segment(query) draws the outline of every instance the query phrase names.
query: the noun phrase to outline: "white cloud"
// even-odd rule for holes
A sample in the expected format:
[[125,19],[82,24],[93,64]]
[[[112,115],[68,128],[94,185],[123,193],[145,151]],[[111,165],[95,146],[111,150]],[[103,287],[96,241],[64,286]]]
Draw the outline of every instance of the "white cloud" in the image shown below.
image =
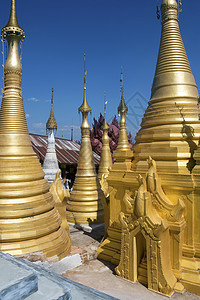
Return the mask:
[[33,123],[32,126],[33,128],[40,129],[44,129],[46,125],[45,124],[40,122],[41,123]]
[[26,116],[26,118],[29,118],[30,116],[31,115],[27,113]]
[[41,101],[40,100],[34,97],[30,97],[32,98],[28,98],[28,101],[37,102]]
[[69,128],[72,129],[70,128],[76,129],[80,129],[80,126],[72,125],[64,125],[63,128],[64,130]]
[[44,102],[50,103],[52,101],[50,100],[45,100]]

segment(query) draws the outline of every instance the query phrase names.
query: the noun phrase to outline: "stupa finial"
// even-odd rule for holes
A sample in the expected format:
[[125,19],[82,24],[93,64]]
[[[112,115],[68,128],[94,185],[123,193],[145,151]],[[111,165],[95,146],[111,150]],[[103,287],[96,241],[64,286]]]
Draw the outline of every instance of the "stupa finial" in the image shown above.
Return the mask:
[[106,109],[107,103],[106,98],[106,94],[104,91],[104,122],[102,128],[104,130],[110,129],[109,128],[109,127],[106,120]]
[[53,106],[53,96],[54,88],[52,88],[52,93],[51,102],[51,106]]
[[54,88],[52,88],[51,106],[51,109],[49,118],[46,124],[46,129],[47,133],[52,131],[54,131],[54,134],[56,134],[57,130],[57,124],[56,120],[54,116],[53,107],[53,98]]
[[78,111],[82,113],[82,114],[86,113],[88,114],[91,110],[91,109],[87,102],[86,95],[86,77],[87,73],[85,65],[86,61],[86,56],[84,53],[84,96],[82,105],[79,107]]
[[124,93],[123,78],[123,71],[121,66],[121,74],[120,85],[121,95],[121,99],[120,104],[118,108],[118,114],[122,115],[120,114],[123,112],[127,113],[128,111],[128,109],[125,103],[124,98]]
[[[106,94],[104,91],[104,122],[102,127],[103,133],[102,140],[102,144],[101,157],[99,167],[98,176],[101,181],[103,175],[107,177],[112,166],[112,158],[109,143],[109,137],[108,135],[109,127],[106,120],[106,107],[107,103],[106,98]],[[102,182],[101,183],[102,185]]]
[[3,40],[8,36],[13,33],[20,36],[24,39],[25,35],[24,34],[24,30],[19,26],[17,18],[16,9],[16,0],[11,0],[11,7],[9,20],[6,26],[2,28],[2,33],[1,33]]
[[164,22],[170,19],[173,19],[178,21],[178,15],[177,13],[178,5],[176,0],[163,0],[161,6],[162,22]]
[[120,114],[120,123],[119,138],[118,143],[117,150],[130,150],[130,148],[127,135],[126,122],[126,116],[125,116],[128,111],[128,109],[125,103],[125,101],[123,95],[124,91],[123,84],[123,76],[122,67],[121,70],[121,77],[120,81],[121,85],[121,100],[118,109],[118,114]]
[[121,88],[121,95],[123,96],[124,87],[123,86],[123,70],[121,65],[121,79],[120,80],[121,86],[120,90]]

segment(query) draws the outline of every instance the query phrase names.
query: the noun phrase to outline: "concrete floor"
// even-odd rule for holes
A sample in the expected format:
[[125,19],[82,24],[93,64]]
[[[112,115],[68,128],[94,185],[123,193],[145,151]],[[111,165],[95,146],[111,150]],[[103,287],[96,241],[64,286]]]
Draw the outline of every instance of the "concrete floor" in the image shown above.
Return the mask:
[[[112,265],[110,265],[106,262],[95,259],[84,264],[72,270],[66,272],[63,276],[90,287],[122,300],[131,300],[135,299],[140,300],[147,300],[166,299],[169,298],[151,291],[139,283],[133,283],[129,281],[123,279],[113,274]],[[200,300],[200,296],[186,292],[184,294],[180,294],[176,293],[170,298],[173,300]]]
[[[77,267],[62,274],[63,276],[95,289],[122,300],[146,300],[167,299],[168,297],[158,294],[149,290],[145,287],[139,283],[134,283],[123,279],[119,277],[114,274],[114,266],[108,262],[102,261],[96,259],[96,250],[102,238],[104,233],[102,227],[94,231],[90,234],[78,230],[70,227],[70,232],[72,240],[72,245],[85,250],[89,253],[90,260],[80,266]],[[200,296],[186,292],[184,294],[180,294],[176,293],[170,298],[173,300],[200,300]]]

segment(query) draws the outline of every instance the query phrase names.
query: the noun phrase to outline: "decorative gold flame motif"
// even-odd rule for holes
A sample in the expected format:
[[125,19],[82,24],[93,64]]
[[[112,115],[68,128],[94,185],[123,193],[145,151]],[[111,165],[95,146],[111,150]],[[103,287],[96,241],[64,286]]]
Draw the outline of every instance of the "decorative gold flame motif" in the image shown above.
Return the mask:
[[13,255],[21,255],[40,251],[47,256],[56,256],[60,259],[68,254],[70,250],[70,246],[68,234],[61,226],[61,219],[58,212],[54,207],[54,201],[49,189],[49,184],[44,178],[44,174],[37,157],[33,150],[29,136],[23,105],[21,86],[21,82],[22,66],[20,62],[18,50],[19,43],[24,37],[24,32],[18,25],[16,14],[15,0],[11,0],[11,12],[9,22],[2,30],[2,37],[8,41],[9,51],[4,70],[4,90],[0,113],[0,251],[9,253]]
[[[164,219],[166,218],[166,208],[161,205],[161,199],[169,199],[171,205],[184,204],[185,208],[184,212],[185,226],[183,231],[179,220],[173,219],[169,220],[170,259],[173,272],[175,276],[183,285],[186,290],[200,294],[200,275],[199,271],[200,251],[200,198],[199,151],[198,143],[200,134],[200,128],[197,87],[193,76],[180,33],[177,14],[177,0],[163,0],[161,5],[162,21],[162,29],[159,53],[149,106],[145,112],[140,129],[136,137],[136,143],[133,148],[134,158],[131,169],[124,165],[120,172],[113,172],[114,166],[108,177],[109,188],[113,189],[110,195],[110,217],[107,238],[98,250],[100,257],[119,265],[120,255],[126,254],[126,262],[134,260],[133,253],[126,251],[126,245],[121,248],[121,233],[123,218],[119,221],[120,214],[131,218],[127,223],[137,219],[136,211],[131,211],[131,202],[138,187],[137,177],[140,173],[143,178],[148,171],[153,180],[151,184],[156,184],[155,172],[148,168],[147,160],[150,155],[155,161],[163,192],[161,198],[157,197],[158,203],[154,198],[145,199],[156,206],[160,216]],[[140,257],[139,279],[145,276],[150,288],[167,294],[171,293],[168,284],[163,287],[158,278],[158,286],[151,285],[151,277],[146,257]],[[139,244],[145,242],[146,237],[137,234],[132,236],[137,240],[134,251],[138,256],[140,252]],[[122,275],[132,272],[131,266],[126,265]],[[146,252],[151,251],[155,244],[150,246],[146,243]],[[158,191],[151,192],[151,196],[159,196]],[[181,291],[181,285],[176,285],[173,289]],[[167,262],[163,260],[162,268],[166,269]],[[163,246],[167,240],[161,243],[161,252]],[[160,270],[159,264],[155,264],[156,268]],[[111,207],[115,207],[114,213]],[[174,213],[170,213],[171,218]],[[144,223],[144,228],[148,229]]]
[[75,181],[73,186],[73,190],[70,195],[67,205],[67,218],[68,222],[81,225],[88,225],[96,223],[103,223],[104,217],[102,204],[100,200],[103,196],[98,178],[95,170],[95,166],[93,160],[93,156],[91,144],[90,139],[90,127],[88,121],[88,114],[91,110],[87,102],[86,97],[86,74],[84,77],[84,96],[83,103],[80,107],[79,110],[82,114],[81,137],[81,145],[77,170]]

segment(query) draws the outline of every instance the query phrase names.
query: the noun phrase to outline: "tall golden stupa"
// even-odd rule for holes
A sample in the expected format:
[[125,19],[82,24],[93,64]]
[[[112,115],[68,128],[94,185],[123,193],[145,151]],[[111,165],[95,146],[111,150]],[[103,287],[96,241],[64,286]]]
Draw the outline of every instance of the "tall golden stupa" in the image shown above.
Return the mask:
[[24,40],[24,32],[18,24],[16,13],[16,1],[12,0],[10,17],[8,23],[2,30],[2,40],[7,40],[9,48],[9,53],[4,68],[4,89],[0,112],[0,213],[0,251],[16,255],[22,255],[35,252],[40,252],[48,256],[56,256],[60,259],[68,254],[70,250],[70,246],[68,234],[61,226],[61,219],[59,213],[54,207],[54,200],[49,190],[49,184],[44,178],[44,173],[36,155],[33,150],[29,136],[23,105],[21,86],[22,65],[21,64],[18,51],[20,41]]
[[[108,236],[99,250],[100,256],[115,263],[120,264],[117,270],[119,275],[130,279],[128,273],[132,271],[125,261],[133,261],[133,253],[129,256],[125,245],[129,242],[127,234],[135,241],[138,239],[145,245],[143,255],[136,245],[131,245],[141,254],[137,272],[143,281],[148,281],[148,286],[165,294],[169,294],[177,287],[174,279],[170,284],[166,278],[172,278],[170,274],[171,270],[175,276],[183,285],[185,289],[200,294],[200,198],[199,194],[200,186],[200,176],[195,160],[199,165],[199,149],[196,153],[200,135],[200,127],[198,101],[198,91],[180,33],[177,12],[177,0],[163,0],[161,5],[162,23],[162,29],[159,53],[149,106],[145,112],[140,129],[136,136],[136,142],[133,148],[133,161],[130,168],[123,167],[123,176],[111,172],[108,177],[109,188],[114,191],[110,196],[110,206],[115,206],[115,211],[112,216],[108,230]],[[149,276],[155,272],[151,267],[156,256],[149,260],[148,255],[156,245],[148,246],[148,238],[144,234],[144,230],[149,233],[157,227],[156,237],[158,245],[165,245],[170,256],[170,262],[165,258],[161,259],[162,263],[156,265],[162,278],[166,280],[161,283],[158,278],[157,287]],[[150,208],[150,202],[152,207],[149,215],[145,215]],[[161,258],[164,254],[165,246],[161,250]],[[148,218],[151,226],[145,222]],[[167,265],[170,272],[167,274]],[[169,250],[166,243],[170,244]],[[132,278],[138,278],[135,274]],[[122,231],[122,236],[118,233]],[[147,254],[145,259],[145,250]]]
[[69,223],[75,224],[81,227],[85,230],[91,231],[93,229],[90,225],[104,222],[103,206],[101,202],[103,195],[97,175],[95,169],[91,144],[90,137],[90,127],[88,121],[88,114],[91,110],[91,109],[87,102],[86,97],[86,73],[85,71],[84,80],[84,97],[82,105],[79,108],[79,110],[82,114],[81,137],[81,146],[79,156],[77,171],[74,184],[73,189],[70,195],[67,205],[67,219]]

